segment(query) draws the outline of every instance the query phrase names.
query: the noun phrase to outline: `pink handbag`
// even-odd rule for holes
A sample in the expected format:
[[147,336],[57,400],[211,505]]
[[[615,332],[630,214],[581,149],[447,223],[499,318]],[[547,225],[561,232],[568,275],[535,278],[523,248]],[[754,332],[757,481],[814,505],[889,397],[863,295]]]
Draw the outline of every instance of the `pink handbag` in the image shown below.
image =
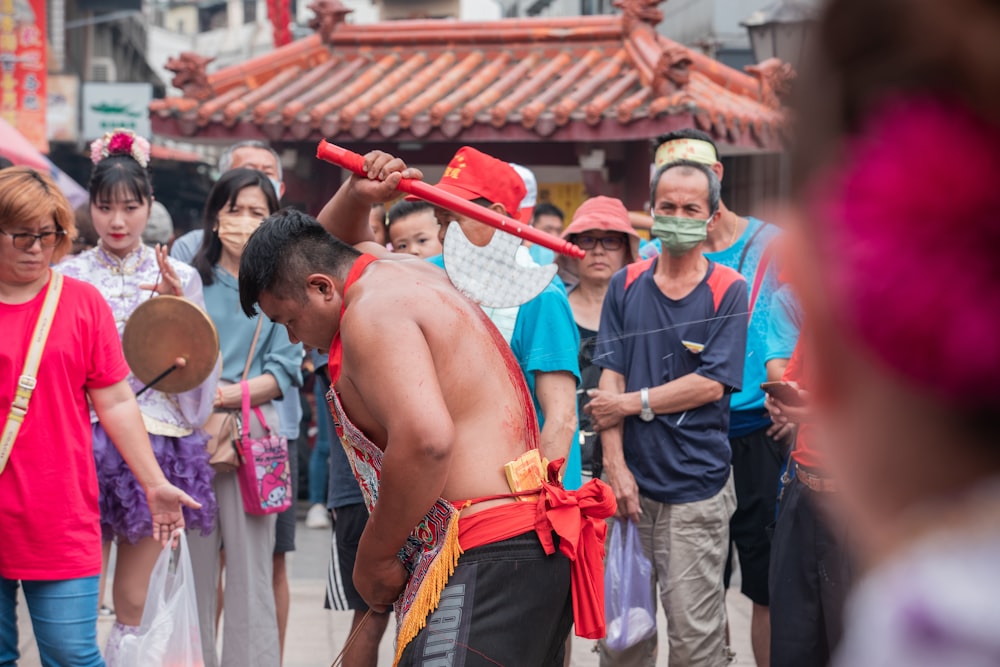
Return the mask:
[[287,439],[272,432],[258,406],[251,409],[264,431],[263,437],[252,438],[250,434],[251,417],[250,396],[246,380],[240,382],[242,397],[242,431],[238,442],[242,460],[238,469],[239,482],[245,511],[250,514],[263,515],[281,512],[292,505],[292,489]]

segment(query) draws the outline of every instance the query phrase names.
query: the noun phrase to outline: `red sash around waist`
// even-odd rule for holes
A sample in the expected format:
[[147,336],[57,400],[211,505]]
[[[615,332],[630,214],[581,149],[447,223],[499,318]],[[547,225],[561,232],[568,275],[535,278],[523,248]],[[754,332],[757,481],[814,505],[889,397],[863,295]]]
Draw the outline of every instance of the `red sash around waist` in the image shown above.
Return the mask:
[[[616,503],[613,493],[608,485],[598,480],[592,480],[576,491],[568,491],[556,483],[544,482],[537,502],[515,502],[491,508],[459,519],[459,541],[462,551],[508,539],[534,529],[546,553],[551,555],[556,551],[552,532],[559,536],[559,551],[570,559],[574,622],[577,636],[595,639],[605,637],[604,576],[604,548],[607,526],[604,520],[615,513]],[[560,459],[549,464],[549,478],[554,479],[561,463]]]

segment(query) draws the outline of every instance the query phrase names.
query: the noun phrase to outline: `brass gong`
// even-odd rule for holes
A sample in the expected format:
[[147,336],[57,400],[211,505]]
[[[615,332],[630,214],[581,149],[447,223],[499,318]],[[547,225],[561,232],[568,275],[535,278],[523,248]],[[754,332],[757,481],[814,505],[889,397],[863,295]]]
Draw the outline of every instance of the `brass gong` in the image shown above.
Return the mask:
[[122,339],[125,358],[132,372],[141,382],[148,385],[173,366],[179,356],[188,362],[183,368],[177,368],[155,383],[154,389],[167,393],[178,393],[194,389],[209,377],[216,365],[219,353],[219,341],[216,328],[206,313],[191,301],[175,296],[164,295],[149,299],[136,308],[126,324]]

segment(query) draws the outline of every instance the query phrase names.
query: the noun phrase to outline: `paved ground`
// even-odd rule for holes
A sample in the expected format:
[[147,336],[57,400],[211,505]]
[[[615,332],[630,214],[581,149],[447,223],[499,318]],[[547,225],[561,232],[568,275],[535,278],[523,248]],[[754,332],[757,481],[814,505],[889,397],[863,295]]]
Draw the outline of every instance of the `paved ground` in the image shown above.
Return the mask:
[[[331,664],[347,637],[350,625],[351,612],[329,612],[322,607],[325,587],[325,574],[329,552],[329,531],[306,529],[301,520],[305,508],[301,506],[297,537],[297,550],[289,560],[292,600],[286,645],[284,667],[325,667]],[[729,617],[734,649],[737,655],[734,667],[749,667],[754,665],[749,640],[750,601],[735,590],[730,590],[728,598]],[[26,611],[22,609],[19,619],[22,658],[19,663],[22,667],[40,667]],[[574,637],[572,652],[572,667],[596,667],[598,663],[597,655],[593,652],[594,642]],[[391,665],[392,657],[392,623],[380,648],[380,665]],[[102,644],[113,622],[113,618],[102,618],[99,622],[99,633]],[[666,667],[668,663],[664,655],[657,661],[657,667]],[[664,635],[665,622],[661,616],[659,621],[660,635]]]

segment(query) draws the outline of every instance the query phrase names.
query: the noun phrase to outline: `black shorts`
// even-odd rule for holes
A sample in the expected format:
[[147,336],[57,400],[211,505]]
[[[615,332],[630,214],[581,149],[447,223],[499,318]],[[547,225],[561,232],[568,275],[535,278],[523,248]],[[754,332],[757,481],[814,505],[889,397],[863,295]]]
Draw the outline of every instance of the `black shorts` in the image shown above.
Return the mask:
[[356,590],[353,583],[353,573],[358,545],[370,514],[363,502],[336,508],[334,520],[330,562],[327,575],[327,587],[324,608],[336,610],[348,610],[367,611],[368,607]]
[[[775,520],[775,511],[782,467],[786,453],[784,446],[766,435],[767,427],[744,436],[731,438],[733,475],[738,506],[731,519],[730,526],[731,538],[737,549],[742,579],[741,591],[756,604],[767,606],[769,602],[768,579],[771,545],[771,534]],[[728,560],[725,581],[727,589],[729,584]]]
[[403,651],[399,665],[427,667],[444,664],[468,667],[504,665],[526,667],[563,667],[566,640],[572,625],[569,560],[559,553],[547,557],[533,531],[510,539],[466,551],[460,558],[455,571],[442,593],[438,608],[428,617],[427,624]]
[[296,513],[296,502],[298,487],[297,478],[298,474],[297,445],[296,440],[288,439],[289,464],[292,486],[292,503],[290,507],[277,515],[275,527],[276,536],[273,554],[281,554],[295,551]]

